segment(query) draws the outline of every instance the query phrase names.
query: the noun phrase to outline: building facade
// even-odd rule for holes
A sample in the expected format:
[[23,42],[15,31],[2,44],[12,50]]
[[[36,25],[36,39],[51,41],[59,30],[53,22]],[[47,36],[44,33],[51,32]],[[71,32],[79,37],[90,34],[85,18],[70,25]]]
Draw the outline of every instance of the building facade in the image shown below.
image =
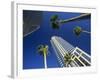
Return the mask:
[[91,64],[91,56],[82,50],[80,48],[76,47],[73,46],[62,38],[57,36],[53,36],[51,39],[51,43],[56,55],[58,60],[61,67],[77,67],[86,66],[90,66]]

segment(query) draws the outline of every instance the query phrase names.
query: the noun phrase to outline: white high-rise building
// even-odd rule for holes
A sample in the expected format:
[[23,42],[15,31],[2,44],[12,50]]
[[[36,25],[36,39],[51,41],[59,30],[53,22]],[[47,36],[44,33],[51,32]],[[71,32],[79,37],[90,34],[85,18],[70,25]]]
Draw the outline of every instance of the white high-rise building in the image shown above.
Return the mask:
[[51,43],[55,52],[59,62],[62,68],[63,67],[76,67],[80,66],[78,67],[83,66],[90,66],[91,64],[91,59],[90,55],[85,52],[79,48],[77,47],[72,46],[72,45],[60,37],[54,36],[51,38]]

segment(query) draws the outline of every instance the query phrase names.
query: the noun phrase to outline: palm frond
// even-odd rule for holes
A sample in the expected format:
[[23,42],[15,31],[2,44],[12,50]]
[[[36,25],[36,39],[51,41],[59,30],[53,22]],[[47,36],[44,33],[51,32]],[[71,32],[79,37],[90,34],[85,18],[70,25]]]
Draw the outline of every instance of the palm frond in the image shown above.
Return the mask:
[[53,15],[52,17],[51,15],[50,21],[54,22],[58,19],[58,15]]
[[59,29],[59,24],[56,22],[52,22],[52,28],[55,29]]
[[37,48],[38,54],[39,52],[41,56],[43,53],[43,48],[44,46],[43,45],[39,45]]
[[66,63],[68,66],[72,61],[72,54],[70,53],[66,53],[64,57],[64,63],[66,67]]
[[82,31],[81,27],[78,26],[74,28],[73,32],[78,36],[80,35]]

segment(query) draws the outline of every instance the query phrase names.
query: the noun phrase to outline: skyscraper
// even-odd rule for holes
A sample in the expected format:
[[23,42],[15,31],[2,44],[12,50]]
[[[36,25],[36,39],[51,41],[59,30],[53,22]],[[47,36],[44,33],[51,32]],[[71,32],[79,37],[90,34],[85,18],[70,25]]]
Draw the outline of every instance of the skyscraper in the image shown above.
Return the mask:
[[24,37],[39,29],[40,27],[40,25],[42,21],[43,12],[41,11],[35,11],[27,10],[23,10],[23,35]]
[[75,67],[86,66],[90,66],[91,64],[91,59],[90,55],[85,52],[79,48],[77,47],[75,47],[73,46],[62,38],[61,37],[53,36],[51,39],[51,43],[54,50],[56,54],[58,60],[61,67]]

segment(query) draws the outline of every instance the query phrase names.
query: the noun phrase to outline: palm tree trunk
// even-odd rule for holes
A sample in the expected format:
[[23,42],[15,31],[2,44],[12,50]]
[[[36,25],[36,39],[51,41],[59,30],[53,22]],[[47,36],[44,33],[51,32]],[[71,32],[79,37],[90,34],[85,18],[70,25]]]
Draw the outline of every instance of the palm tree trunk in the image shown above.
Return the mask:
[[64,23],[72,21],[79,19],[86,17],[89,17],[91,15],[88,13],[84,13],[86,14],[80,14],[82,15],[71,18],[65,20],[61,20],[58,22],[63,23]]
[[47,62],[46,57],[46,53],[44,51],[44,66],[46,70],[47,68]]
[[91,34],[91,32],[83,30],[82,32],[86,33]]

